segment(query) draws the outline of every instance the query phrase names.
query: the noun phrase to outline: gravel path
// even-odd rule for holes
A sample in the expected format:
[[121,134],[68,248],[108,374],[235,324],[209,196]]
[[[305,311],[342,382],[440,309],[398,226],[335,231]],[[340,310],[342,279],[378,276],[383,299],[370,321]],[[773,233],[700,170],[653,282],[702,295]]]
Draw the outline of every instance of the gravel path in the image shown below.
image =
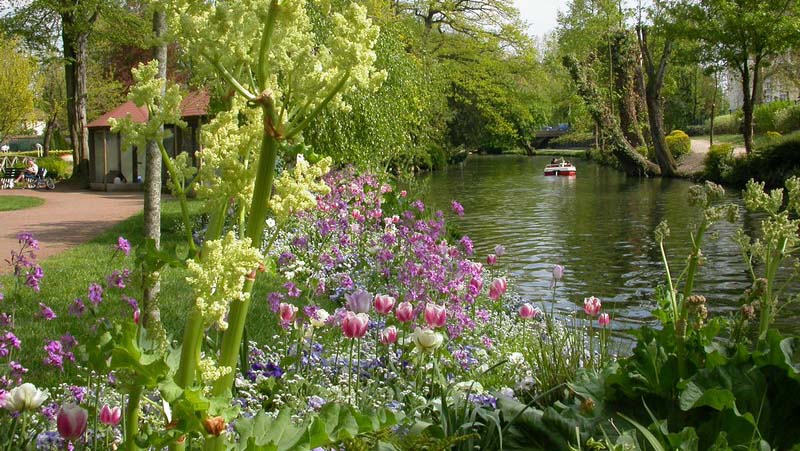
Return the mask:
[[31,232],[40,242],[40,250],[36,254],[39,259],[48,257],[90,240],[117,223],[134,215],[143,209],[143,194],[139,192],[135,193],[112,193],[77,190],[57,186],[56,190],[52,191],[29,190],[25,189],[0,190],[0,203],[3,196],[12,195],[30,196],[44,199],[45,203],[37,207],[21,210],[0,212],[0,273],[8,272],[8,267],[4,260],[10,255],[11,250],[18,248],[16,236],[19,232]]
[[[678,171],[683,174],[692,175],[703,171],[704,167],[704,161],[710,145],[709,140],[699,139],[691,139],[691,149],[690,153],[682,158],[678,163]],[[746,152],[744,147],[734,147],[734,156],[744,155]]]

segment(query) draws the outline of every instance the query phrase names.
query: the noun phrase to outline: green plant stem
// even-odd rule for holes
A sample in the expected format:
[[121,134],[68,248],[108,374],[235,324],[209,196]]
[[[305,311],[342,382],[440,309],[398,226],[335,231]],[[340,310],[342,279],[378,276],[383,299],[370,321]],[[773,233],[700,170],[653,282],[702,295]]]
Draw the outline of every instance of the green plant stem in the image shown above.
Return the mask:
[[139,425],[139,406],[144,388],[140,385],[134,385],[129,397],[125,418],[125,428],[126,432],[124,445],[126,451],[137,451],[140,449],[136,443],[136,436],[138,435]]
[[186,235],[187,243],[192,254],[196,253],[196,248],[192,233],[192,226],[190,219],[188,208],[188,202],[185,189],[178,184],[179,176],[176,168],[163,144],[163,140],[158,140],[157,143],[165,166],[170,176],[170,180],[173,186],[173,190],[177,196],[179,200],[184,228]]
[[203,337],[203,318],[201,313],[195,305],[190,312],[184,332],[179,369],[177,373],[177,378],[176,383],[182,388],[190,387],[194,383],[196,371],[199,359],[200,347]]
[[680,313],[679,317],[675,318],[676,324],[676,344],[679,376],[684,379],[687,375],[686,348],[685,344],[688,319],[688,304],[687,300],[692,294],[695,275],[699,265],[702,241],[706,230],[709,225],[706,221],[703,221],[697,231],[696,235],[693,239],[693,250],[689,260],[686,275],[686,281],[684,285],[683,296],[679,308]]
[[258,74],[258,84],[261,91],[265,90],[269,78],[268,53],[271,47],[271,39],[274,31],[278,13],[278,0],[271,0],[269,6],[260,43],[259,53]]
[[775,302],[773,291],[774,282],[783,259],[782,257],[785,253],[787,243],[787,239],[783,238],[780,242],[778,249],[767,254],[765,275],[766,281],[766,286],[761,301],[761,312],[759,320],[759,343],[763,344],[766,338],[772,319]]

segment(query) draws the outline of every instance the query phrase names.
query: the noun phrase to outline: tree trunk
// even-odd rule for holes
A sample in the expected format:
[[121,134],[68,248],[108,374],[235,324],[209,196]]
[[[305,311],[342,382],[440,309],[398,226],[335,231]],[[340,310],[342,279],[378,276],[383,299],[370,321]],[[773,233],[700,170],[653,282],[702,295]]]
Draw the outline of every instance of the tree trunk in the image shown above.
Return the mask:
[[63,14],[62,19],[62,34],[63,52],[65,59],[65,73],[67,93],[67,112],[69,132],[73,147],[74,165],[73,176],[87,178],[89,173],[89,156],[87,118],[86,114],[87,94],[86,77],[88,57],[88,31],[80,29],[70,14]]
[[563,61],[577,87],[579,95],[583,98],[591,115],[599,124],[606,144],[619,161],[624,171],[629,175],[644,176],[660,174],[659,167],[648,160],[631,147],[623,135],[616,117],[611,112],[599,93],[596,83],[591,76],[591,69],[583,68],[574,56],[565,56]]
[[757,80],[751,88],[751,79],[749,67],[746,61],[740,69],[743,94],[743,103],[742,107],[744,115],[742,127],[743,136],[746,151],[749,155],[753,150],[753,134],[754,102],[753,95],[756,90]]
[[[145,159],[144,230],[146,239],[151,239],[155,242],[156,248],[160,248],[161,197],[162,179],[162,157],[158,143],[154,141],[148,141],[146,146]],[[160,319],[160,312],[158,300],[160,285],[158,274],[145,274],[144,297],[142,311],[143,324],[150,330],[155,330],[157,336],[162,335],[163,329]],[[167,47],[165,39],[167,29],[165,11],[156,9],[153,14],[153,31],[156,41],[153,50],[153,56],[158,62],[159,78],[166,81],[167,54]],[[160,95],[164,96],[165,82]]]
[[647,76],[645,91],[645,99],[648,111],[648,121],[656,159],[662,175],[667,176],[674,176],[677,172],[676,163],[666,143],[663,121],[663,112],[661,104],[661,91],[668,61],[672,48],[672,41],[666,40],[658,65],[656,66],[648,45],[648,36],[646,27],[639,26],[637,35],[644,67],[644,71]]
[[615,34],[612,38],[612,65],[615,69],[614,84],[614,90],[616,94],[621,128],[624,135],[632,147],[637,148],[642,147],[645,143],[639,125],[636,104],[637,95],[635,83],[635,73],[633,69],[636,60],[626,32],[622,31]]
[[51,148],[51,143],[53,135],[53,132],[57,124],[57,116],[54,114],[53,116],[49,117],[45,124],[45,127],[43,135],[43,149],[45,156],[49,155],[49,152]]

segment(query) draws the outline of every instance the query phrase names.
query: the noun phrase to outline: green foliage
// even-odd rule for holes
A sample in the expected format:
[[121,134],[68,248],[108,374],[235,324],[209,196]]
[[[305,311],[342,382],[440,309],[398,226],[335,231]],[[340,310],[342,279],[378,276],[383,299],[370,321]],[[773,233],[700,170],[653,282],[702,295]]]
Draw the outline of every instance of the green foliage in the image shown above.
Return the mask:
[[590,132],[570,132],[549,141],[549,147],[554,148],[591,148],[594,144],[594,134]]
[[757,105],[754,110],[754,120],[755,132],[759,134],[764,134],[778,129],[776,115],[779,111],[793,106],[793,103],[789,101],[775,101],[773,102]]
[[[714,134],[741,134],[741,127],[742,115],[740,110],[732,114],[717,116],[714,119]],[[705,129],[710,129],[710,120],[707,120],[705,124]]]
[[62,180],[68,178],[72,170],[72,164],[64,160],[57,156],[47,156],[49,157],[39,158],[37,161],[38,166],[47,170],[48,176],[58,180]]
[[800,175],[800,133],[792,133],[767,144],[760,146],[757,152],[744,158],[735,159],[728,175],[723,178],[724,182],[737,186],[744,187],[748,180],[752,178],[766,183],[767,188],[781,187],[787,179],[794,175]]
[[711,146],[705,158],[704,163],[705,170],[704,170],[703,178],[717,182],[722,182],[728,174],[733,164],[733,158],[732,154],[733,148],[731,144],[716,144]]
[[684,132],[680,130],[673,130],[666,138],[667,145],[670,151],[676,159],[688,154],[691,150],[691,141],[688,135]]
[[20,49],[19,41],[0,36],[0,59],[3,65],[3,69],[0,73],[0,110],[0,142],[4,141],[7,135],[12,134],[22,129],[25,121],[31,119],[34,107],[34,95],[32,89],[36,67],[33,59],[23,54]]
[[781,133],[788,133],[800,129],[800,104],[794,104],[775,112],[775,127],[774,129]]

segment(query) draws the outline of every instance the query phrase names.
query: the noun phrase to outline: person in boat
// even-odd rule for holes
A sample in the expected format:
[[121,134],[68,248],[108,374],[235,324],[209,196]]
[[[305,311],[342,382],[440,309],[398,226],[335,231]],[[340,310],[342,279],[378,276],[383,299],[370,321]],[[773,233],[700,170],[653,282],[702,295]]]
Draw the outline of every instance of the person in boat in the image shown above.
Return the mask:
[[558,164],[558,160],[557,158],[553,158],[551,161],[551,164]]

